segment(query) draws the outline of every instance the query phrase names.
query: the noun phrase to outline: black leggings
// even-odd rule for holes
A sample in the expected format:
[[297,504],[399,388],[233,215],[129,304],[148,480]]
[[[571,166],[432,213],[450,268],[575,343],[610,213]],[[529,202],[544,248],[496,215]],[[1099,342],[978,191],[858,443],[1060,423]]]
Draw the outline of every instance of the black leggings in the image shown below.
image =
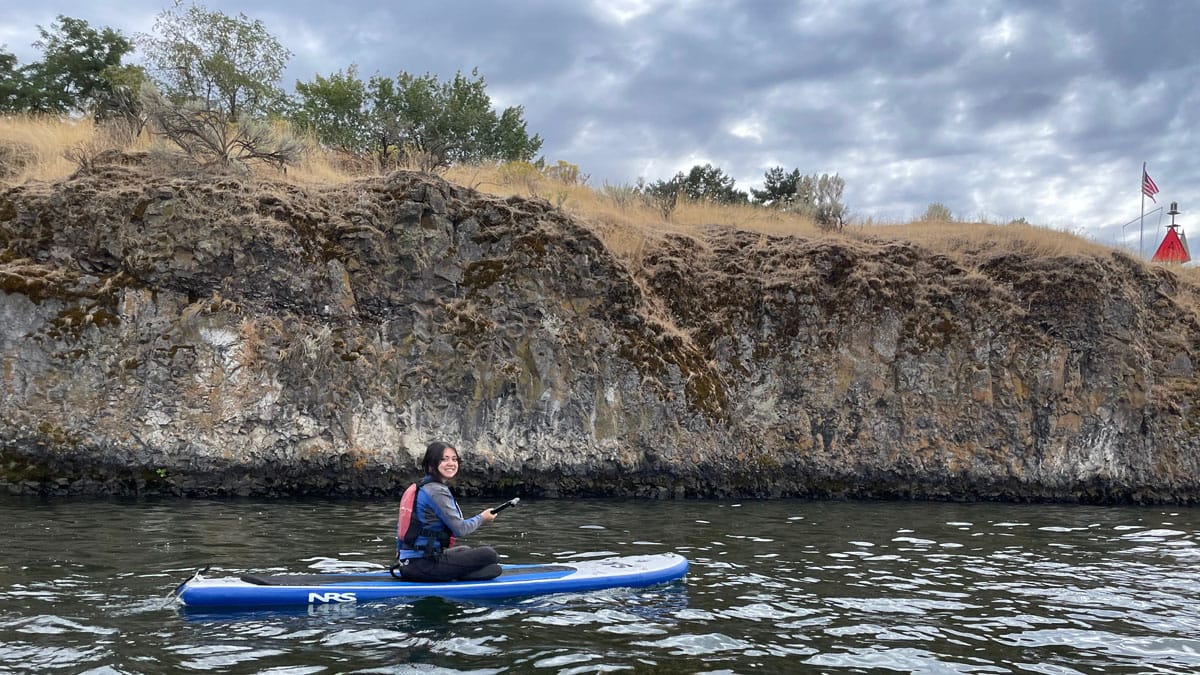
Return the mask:
[[486,546],[473,547],[457,546],[448,549],[439,557],[409,559],[398,567],[402,579],[406,581],[433,582],[442,582],[456,580],[485,580],[494,578],[502,574],[498,555],[492,547]]

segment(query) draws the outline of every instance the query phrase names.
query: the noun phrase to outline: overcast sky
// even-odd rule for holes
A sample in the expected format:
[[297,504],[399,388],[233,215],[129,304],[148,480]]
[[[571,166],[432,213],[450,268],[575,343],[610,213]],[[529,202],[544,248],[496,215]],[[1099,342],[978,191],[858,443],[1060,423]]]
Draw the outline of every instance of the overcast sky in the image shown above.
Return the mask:
[[[668,2],[658,0],[505,0],[496,2],[208,1],[202,5],[232,15],[242,12],[262,23],[292,54],[282,86],[357,66],[360,77],[429,72],[444,80],[477,67],[496,106],[523,105],[529,131],[543,137],[547,161],[567,160],[591,175],[590,186],[652,181],[710,162],[735,178],[738,188],[760,187],[770,166],[841,175],[852,219],[900,222],[920,216],[933,201],[946,205],[959,218],[994,222],[1022,218],[1104,242],[1117,243],[1124,225],[1140,216],[1142,162],[1158,186],[1157,204],[1146,199],[1147,256],[1163,234],[1162,211],[1149,212],[1176,200],[1181,211],[1177,223],[1200,218],[1200,0],[867,0]],[[95,28],[114,28],[128,37],[151,31],[167,0],[11,2],[0,16],[0,41],[22,64],[39,59],[36,26],[50,27],[58,14],[87,20]],[[1138,248],[1140,223],[1123,228],[1127,242]]]

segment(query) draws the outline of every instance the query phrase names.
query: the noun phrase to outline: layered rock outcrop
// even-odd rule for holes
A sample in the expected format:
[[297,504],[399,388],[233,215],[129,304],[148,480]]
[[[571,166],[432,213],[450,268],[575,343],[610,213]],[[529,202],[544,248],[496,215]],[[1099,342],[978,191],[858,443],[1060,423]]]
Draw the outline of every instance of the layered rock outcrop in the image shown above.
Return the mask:
[[664,497],[779,496],[1193,502],[1200,498],[1200,443],[1196,439],[1197,289],[1120,253],[1054,258],[979,247],[954,259],[912,244],[836,237],[803,240],[714,227],[696,237],[669,236],[653,246],[635,270],[613,255],[590,229],[543,201],[490,197],[425,175],[405,173],[317,189],[240,177],[150,173],[127,155],[51,185],[27,184],[0,192],[0,490],[21,493],[160,493],[199,495],[393,495],[414,476],[416,460],[431,439],[454,442],[466,461],[462,492],[542,496],[603,495]]

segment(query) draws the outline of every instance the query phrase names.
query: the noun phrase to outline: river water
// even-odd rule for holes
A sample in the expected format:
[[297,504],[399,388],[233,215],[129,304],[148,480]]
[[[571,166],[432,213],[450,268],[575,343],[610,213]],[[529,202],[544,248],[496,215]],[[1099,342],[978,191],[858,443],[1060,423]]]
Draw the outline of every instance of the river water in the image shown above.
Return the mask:
[[[685,502],[578,500],[525,501],[476,534],[474,543],[490,543],[510,562],[569,561],[609,555],[675,551],[690,558],[686,580],[663,586],[478,603],[439,600],[328,606],[308,611],[199,614],[180,609],[167,595],[197,568],[212,564],[209,576],[383,567],[392,556],[395,504],[381,501],[53,501],[0,499],[4,554],[0,559],[0,671],[86,673],[515,673],[663,672],[674,673],[920,672],[925,673],[1200,673],[1200,509],[977,504],[809,502],[805,501]],[[471,513],[489,504],[464,500]]]

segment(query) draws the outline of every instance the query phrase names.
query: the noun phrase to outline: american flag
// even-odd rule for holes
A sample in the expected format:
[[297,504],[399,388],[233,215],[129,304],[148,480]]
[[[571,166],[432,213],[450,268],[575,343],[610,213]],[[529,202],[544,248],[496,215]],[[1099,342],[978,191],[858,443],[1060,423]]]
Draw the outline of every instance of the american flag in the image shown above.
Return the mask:
[[1152,201],[1156,203],[1154,195],[1158,193],[1159,189],[1153,180],[1143,168],[1142,192],[1145,196],[1150,197]]

